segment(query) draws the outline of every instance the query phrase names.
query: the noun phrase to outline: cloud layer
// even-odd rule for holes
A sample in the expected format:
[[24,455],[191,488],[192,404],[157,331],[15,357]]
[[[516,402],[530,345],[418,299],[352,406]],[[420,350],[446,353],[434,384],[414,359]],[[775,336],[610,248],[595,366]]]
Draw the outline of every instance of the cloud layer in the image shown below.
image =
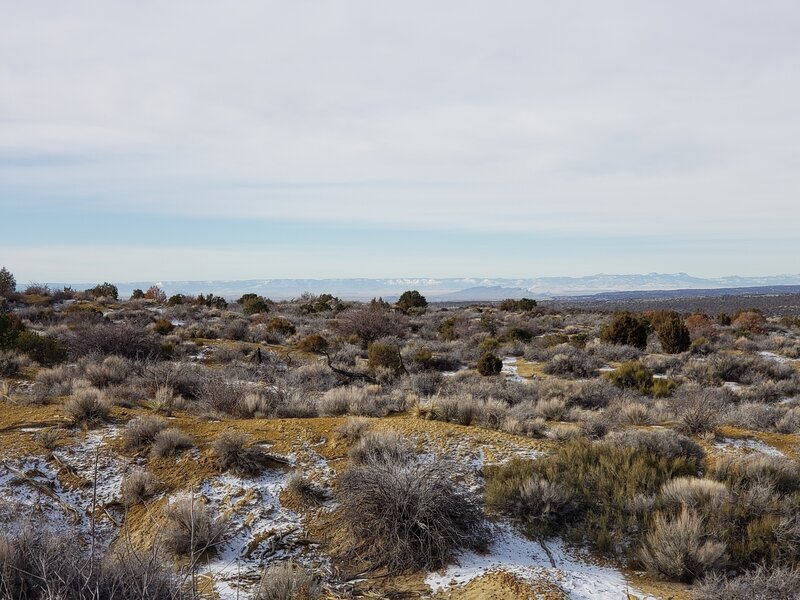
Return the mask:
[[[789,272],[798,250],[800,156],[794,148],[800,135],[799,8],[794,2],[486,2],[300,2],[140,2],[11,3],[0,22],[0,203],[12,212],[11,227],[22,228],[26,211],[71,211],[122,235],[131,214],[158,219],[241,219],[270,225],[307,223],[318,239],[297,236],[276,246],[266,239],[247,250],[280,257],[298,277],[318,268],[314,253],[345,242],[353,229],[440,233],[453,239],[453,248],[387,266],[377,262],[385,253],[366,243],[342,255],[330,276],[387,275],[501,275],[469,267],[504,259],[504,275],[529,276],[552,270],[532,262],[544,239],[587,251],[556,263],[569,274],[633,270],[643,262],[665,270],[720,274]],[[63,280],[71,273],[52,273],[32,258],[54,244],[78,261],[91,243],[91,231],[76,225],[48,240],[0,241],[0,262],[13,250],[21,272]],[[218,258],[208,257],[209,270],[222,271],[233,253],[245,256],[232,222],[212,239],[184,243],[181,251],[224,249]],[[492,251],[496,235],[521,239],[516,257]],[[137,232],[141,248],[164,245],[144,228]],[[159,263],[142,260],[123,268],[157,272]],[[657,237],[637,253],[632,237]],[[702,239],[702,256],[687,251]],[[111,245],[105,247],[122,258],[130,254]],[[606,252],[592,252],[602,236]]]

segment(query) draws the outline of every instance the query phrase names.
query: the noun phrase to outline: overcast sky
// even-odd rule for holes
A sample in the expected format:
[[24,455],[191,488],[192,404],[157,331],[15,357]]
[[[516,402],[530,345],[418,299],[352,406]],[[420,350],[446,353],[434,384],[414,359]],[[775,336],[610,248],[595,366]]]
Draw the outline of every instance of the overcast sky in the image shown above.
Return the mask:
[[798,273],[800,249],[800,5],[795,1],[444,1],[364,2],[308,1],[23,2],[0,0],[0,259],[23,281],[62,281],[262,278],[266,277],[527,276],[684,271],[701,276]]

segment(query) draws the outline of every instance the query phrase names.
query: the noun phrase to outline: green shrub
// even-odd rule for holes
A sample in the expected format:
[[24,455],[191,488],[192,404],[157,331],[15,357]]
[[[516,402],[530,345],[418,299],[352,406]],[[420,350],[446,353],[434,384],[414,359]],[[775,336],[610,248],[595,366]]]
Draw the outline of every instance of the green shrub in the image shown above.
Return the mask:
[[662,347],[663,351],[669,354],[676,354],[684,352],[690,348],[691,344],[690,333],[683,321],[682,317],[676,312],[670,311],[659,315],[659,318],[653,322],[654,328],[657,334]]
[[515,458],[499,467],[495,466],[487,467],[485,471],[487,482],[485,492],[485,504],[491,509],[510,515],[521,522],[529,535],[546,536],[556,533],[558,524],[563,523],[570,513],[572,500],[568,491],[561,485],[542,478],[535,472],[532,461]]
[[395,344],[380,342],[374,342],[369,345],[368,352],[368,362],[370,370],[374,372],[381,368],[385,368],[390,370],[395,374],[399,374],[405,371],[399,347]]
[[602,327],[601,332],[601,340],[610,343],[621,345],[629,345],[643,350],[647,344],[647,338],[649,331],[649,324],[648,320],[637,314],[627,311],[614,313],[611,322]]
[[86,290],[86,292],[97,298],[104,297],[110,297],[117,301],[119,295],[117,286],[107,282]]
[[183,305],[186,301],[186,296],[182,294],[176,294],[169,297],[167,301],[167,306],[174,306]]
[[53,338],[27,331],[24,331],[17,336],[15,343],[15,348],[24,353],[43,366],[50,366],[65,361],[68,355],[68,350],[66,344],[59,340]]
[[414,354],[413,357],[414,362],[419,364],[423,366],[427,366],[433,359],[433,354],[431,350],[426,345],[417,349]]
[[428,303],[424,296],[423,296],[416,290],[412,290],[408,291],[405,291],[400,297],[397,302],[397,306],[401,311],[406,312],[414,308],[423,308],[427,307]]
[[14,276],[5,266],[0,269],[0,297],[11,298],[16,292],[16,280]]
[[295,325],[287,319],[282,317],[272,317],[267,323],[267,329],[272,332],[285,336],[293,335],[296,331]]
[[243,310],[246,315],[251,315],[269,312],[269,304],[267,300],[262,297],[255,294],[249,293],[250,294],[245,294],[236,302],[243,306]]
[[[533,461],[511,461],[503,465],[486,469],[487,499],[491,505],[509,512],[518,518],[553,532],[561,530],[570,538],[589,542],[600,551],[619,557],[638,544],[648,513],[636,509],[636,499],[656,494],[665,482],[674,477],[696,474],[701,464],[696,457],[683,454],[672,456],[658,454],[641,445],[625,446],[611,442],[591,442],[585,439],[575,439],[567,442],[552,455]],[[523,501],[522,484],[533,476],[556,486],[547,492],[562,503],[556,511],[549,507],[545,512],[529,499]],[[526,518],[525,505],[534,507],[531,520]],[[546,520],[540,520],[544,513]]]
[[518,300],[512,299],[505,299],[499,303],[498,308],[503,311],[513,312],[514,311],[528,312],[533,310],[537,307],[537,303],[535,300],[527,298],[523,298]]
[[653,389],[653,378],[652,373],[640,362],[634,361],[624,363],[614,370],[605,375],[613,384],[622,389],[634,389],[643,394],[650,394]]
[[441,322],[437,327],[437,332],[441,341],[455,341],[458,337],[456,326],[457,322],[455,318],[451,317]]
[[25,327],[21,320],[16,316],[12,314],[0,313],[0,349],[8,349],[13,347],[20,333],[25,332]]
[[677,383],[669,379],[658,378],[653,380],[652,391],[652,396],[655,398],[665,398],[671,396],[677,387]]
[[511,327],[502,336],[503,341],[508,342],[513,342],[517,341],[525,343],[530,342],[534,335],[529,331],[525,329],[517,327]]
[[155,332],[161,335],[167,335],[174,330],[174,325],[168,319],[162,318],[157,320],[154,324],[153,328]]
[[501,372],[503,364],[501,359],[490,352],[485,352],[480,358],[477,363],[477,369],[480,374],[486,376],[496,375]]

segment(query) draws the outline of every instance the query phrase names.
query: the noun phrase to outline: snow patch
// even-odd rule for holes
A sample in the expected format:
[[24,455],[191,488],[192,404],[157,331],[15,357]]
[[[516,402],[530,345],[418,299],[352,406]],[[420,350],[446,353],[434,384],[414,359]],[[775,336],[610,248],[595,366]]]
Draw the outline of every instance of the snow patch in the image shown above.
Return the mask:
[[745,452],[758,452],[772,456],[785,456],[781,451],[759,440],[744,438],[723,438],[714,443],[714,447],[721,450],[731,450]]
[[463,585],[490,572],[505,571],[527,580],[549,579],[563,589],[571,600],[618,600],[630,592],[643,600],[657,600],[629,586],[621,572],[612,568],[592,564],[568,550],[559,538],[540,543],[529,540],[518,533],[510,525],[497,525],[497,536],[489,552],[485,554],[470,552],[461,554],[458,558],[458,564],[451,566],[439,573],[429,573],[424,582],[435,592],[456,585]]

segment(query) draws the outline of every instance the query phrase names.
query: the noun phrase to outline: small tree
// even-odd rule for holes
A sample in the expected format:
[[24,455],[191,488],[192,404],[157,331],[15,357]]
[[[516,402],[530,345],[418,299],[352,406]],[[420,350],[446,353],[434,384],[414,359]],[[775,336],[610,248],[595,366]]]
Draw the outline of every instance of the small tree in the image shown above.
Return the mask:
[[105,297],[109,297],[117,300],[119,295],[117,286],[107,282],[102,283],[92,288],[85,291],[91,294],[96,298]]
[[0,296],[9,298],[15,294],[16,290],[16,280],[13,274],[4,266],[0,271]]
[[414,308],[423,308],[427,307],[428,303],[424,296],[423,296],[416,290],[411,290],[403,292],[396,304],[400,310],[405,313]]
[[252,315],[269,312],[269,303],[265,298],[253,293],[248,293],[241,296],[237,301],[237,303],[242,305],[244,313],[248,315]]
[[143,290],[138,288],[133,290],[130,299],[133,300],[140,300],[145,298],[145,294]]
[[0,350],[13,347],[19,335],[25,330],[25,326],[19,318],[12,314],[0,313]]
[[512,311],[528,312],[534,310],[537,306],[537,301],[529,298],[523,298],[518,300],[512,299],[507,299],[500,302],[498,308],[503,311],[514,312]]
[[691,344],[691,340],[689,331],[680,315],[675,312],[671,311],[658,320],[655,329],[664,352],[671,354],[676,354],[687,351]]
[[172,296],[168,298],[167,303],[168,306],[174,306],[183,305],[186,301],[186,296],[180,293]]
[[647,338],[649,330],[649,324],[647,320],[639,315],[628,311],[622,311],[614,314],[610,323],[606,324],[601,330],[601,340],[614,344],[633,346],[643,350],[647,344]]
[[490,352],[486,352],[479,358],[477,365],[477,369],[480,374],[486,376],[496,375],[501,372],[503,364],[501,359]]

